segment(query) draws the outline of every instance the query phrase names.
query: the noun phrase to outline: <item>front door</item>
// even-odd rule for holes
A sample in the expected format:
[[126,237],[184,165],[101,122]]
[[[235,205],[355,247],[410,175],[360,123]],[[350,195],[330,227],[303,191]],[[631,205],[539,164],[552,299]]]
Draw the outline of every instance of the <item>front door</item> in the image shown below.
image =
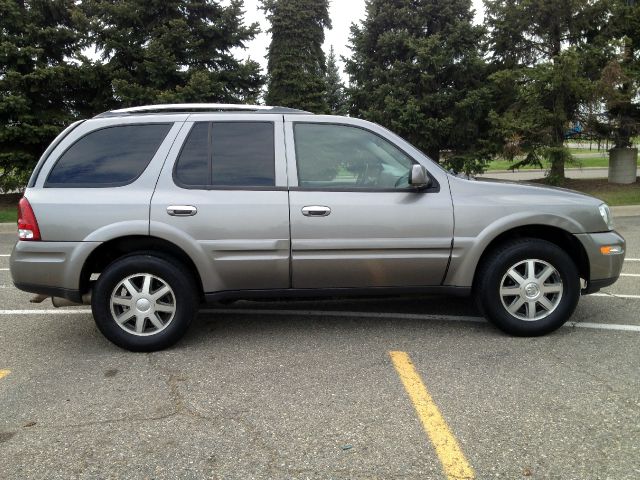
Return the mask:
[[439,183],[434,179],[433,187],[419,191],[409,186],[409,171],[417,161],[383,136],[383,131],[376,132],[355,124],[335,124],[330,117],[292,116],[286,116],[287,149],[290,183],[290,195],[292,255],[292,281],[295,288],[388,287],[441,285],[449,259],[453,230],[453,210],[446,177]]

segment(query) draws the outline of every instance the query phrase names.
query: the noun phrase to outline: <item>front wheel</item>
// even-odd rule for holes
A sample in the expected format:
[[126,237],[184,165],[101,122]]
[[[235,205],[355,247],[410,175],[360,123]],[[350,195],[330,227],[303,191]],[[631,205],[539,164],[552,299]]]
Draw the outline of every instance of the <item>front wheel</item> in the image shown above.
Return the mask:
[[555,244],[540,239],[522,239],[503,245],[491,253],[485,260],[478,271],[475,288],[476,298],[480,307],[490,321],[507,333],[519,336],[540,336],[555,330],[561,326],[569,319],[576,307],[580,294],[580,277],[575,264],[569,255]]
[[107,267],[98,278],[92,294],[92,310],[95,322],[101,332],[114,344],[131,351],[155,351],[171,346],[183,336],[197,312],[197,291],[192,277],[181,264],[150,255],[131,255],[116,261]]

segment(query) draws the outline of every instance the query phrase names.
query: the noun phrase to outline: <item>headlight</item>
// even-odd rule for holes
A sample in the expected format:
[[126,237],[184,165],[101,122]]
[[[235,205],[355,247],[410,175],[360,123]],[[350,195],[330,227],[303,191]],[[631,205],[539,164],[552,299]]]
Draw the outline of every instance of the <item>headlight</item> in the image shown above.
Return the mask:
[[614,226],[612,217],[611,212],[607,204],[601,204],[599,207],[599,211],[602,218],[605,223],[609,229],[609,230],[613,230]]

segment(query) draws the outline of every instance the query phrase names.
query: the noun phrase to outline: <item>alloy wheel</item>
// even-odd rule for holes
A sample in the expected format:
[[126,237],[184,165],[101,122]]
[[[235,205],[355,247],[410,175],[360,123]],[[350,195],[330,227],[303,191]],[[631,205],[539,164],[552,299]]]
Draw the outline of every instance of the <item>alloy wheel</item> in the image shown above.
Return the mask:
[[174,318],[176,313],[176,299],[173,290],[165,281],[158,277],[147,273],[139,273],[127,277],[117,284],[110,297],[110,307],[112,316],[117,325],[128,333],[140,336],[154,335],[167,328]]
[[525,321],[535,321],[543,319],[549,315],[557,308],[561,301],[564,289],[561,277],[557,269],[547,262],[539,259],[527,259],[512,266],[502,278],[500,286],[500,296],[503,306],[512,316]]

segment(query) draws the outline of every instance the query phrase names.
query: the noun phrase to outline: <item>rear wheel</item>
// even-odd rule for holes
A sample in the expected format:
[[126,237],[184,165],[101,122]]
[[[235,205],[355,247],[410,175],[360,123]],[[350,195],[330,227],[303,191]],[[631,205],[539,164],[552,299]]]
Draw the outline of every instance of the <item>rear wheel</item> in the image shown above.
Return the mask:
[[580,294],[580,278],[577,268],[569,255],[555,244],[540,239],[522,239],[503,245],[492,252],[485,260],[478,271],[475,288],[476,298],[482,311],[489,320],[505,332],[520,336],[534,336],[543,335],[560,327],[569,319],[576,307]]
[[95,322],[102,333],[117,346],[133,351],[151,351],[163,349],[177,342],[184,334],[197,312],[197,292],[193,278],[181,264],[150,255],[130,255],[114,262],[103,271],[97,281],[92,294],[92,309]]

